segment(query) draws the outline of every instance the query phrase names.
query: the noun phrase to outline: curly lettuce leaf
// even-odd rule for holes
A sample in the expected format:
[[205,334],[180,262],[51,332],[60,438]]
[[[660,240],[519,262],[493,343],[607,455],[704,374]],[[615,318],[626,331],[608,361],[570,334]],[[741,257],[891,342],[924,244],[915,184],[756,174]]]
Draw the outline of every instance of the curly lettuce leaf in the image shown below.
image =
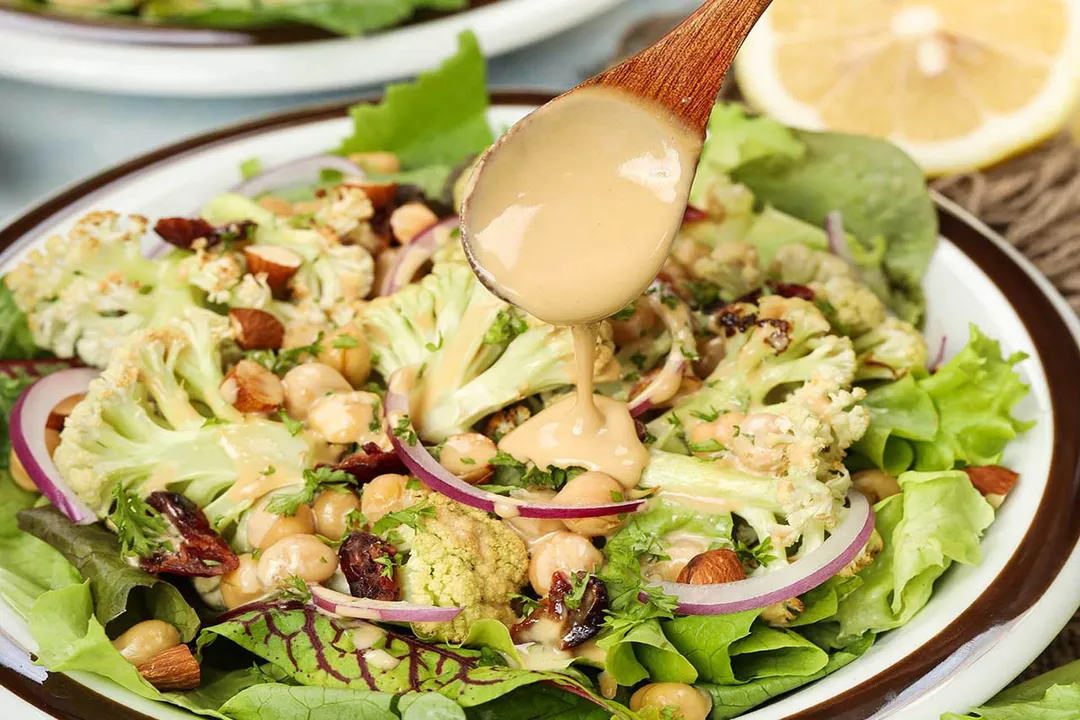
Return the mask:
[[355,124],[354,134],[345,139],[336,152],[343,154],[376,151],[390,151],[397,155],[405,171],[430,166],[453,167],[490,146],[495,139],[485,117],[488,104],[485,62],[475,36],[467,32],[460,35],[458,53],[444,62],[437,70],[423,74],[413,83],[390,86],[382,102],[377,105],[360,104],[349,110]]
[[[921,319],[925,304],[920,284],[929,264],[938,236],[937,214],[921,169],[900,149],[891,143],[871,137],[834,133],[819,133],[791,130],[794,139],[804,146],[805,152],[797,156],[790,152],[759,153],[731,170],[732,179],[748,187],[761,205],[768,205],[818,227],[822,226],[828,213],[839,210],[843,216],[845,228],[868,249],[883,241],[885,246],[880,270],[887,286],[875,281],[875,289],[899,316],[914,323]],[[863,267],[863,275],[874,281],[872,268]]]
[[837,643],[841,644],[855,640],[869,633],[877,633],[897,628],[906,623],[929,602],[934,583],[953,562],[976,564],[981,561],[980,537],[994,519],[994,511],[961,470],[928,473],[908,472],[898,477],[903,493],[886,499],[876,506],[876,528],[883,538],[884,548],[871,565],[858,574],[863,582],[840,601],[836,616],[828,622],[834,626]]
[[1003,703],[991,703],[986,706],[974,709],[971,714],[962,716],[951,713],[944,714],[941,720],[963,720],[970,718],[985,720],[1080,720],[1080,683],[1068,685],[1054,685],[1047,689],[1041,697],[1034,700]]
[[[862,404],[870,410],[871,424],[862,438],[853,445],[852,453],[862,456],[873,466],[895,476],[911,468],[915,460],[915,453],[912,441],[933,442],[939,430],[939,417],[933,398],[917,381],[914,374],[909,374],[897,381],[883,384],[870,390]],[[952,469],[951,465],[934,469]]]
[[128,563],[121,554],[116,536],[100,525],[77,526],[52,506],[22,510],[18,514],[18,525],[21,530],[44,541],[61,553],[89,583],[97,619],[106,625],[116,621],[119,626],[149,617],[164,620],[177,627],[184,641],[191,640],[197,632],[200,624],[197,614],[174,586]]
[[735,168],[760,158],[783,158],[793,161],[800,161],[806,155],[806,147],[796,136],[793,130],[770,118],[748,114],[742,106],[736,104],[718,103],[714,108],[709,120],[706,140],[692,190],[692,204],[698,203],[710,184],[722,180]]
[[1029,392],[1029,388],[1014,370],[1014,366],[1026,358],[1026,354],[1018,352],[1007,357],[1003,356],[999,342],[988,338],[974,324],[970,328],[970,340],[963,350],[930,376],[918,383],[932,398],[939,416],[939,428],[934,440],[915,442],[915,469],[924,471],[948,469],[961,464],[972,466],[999,464],[1006,445],[1035,423],[1018,420],[1012,415],[1013,409]]
[[[428,644],[411,637],[390,632],[369,650],[356,650],[347,623],[321,614],[312,607],[295,602],[272,602],[261,605],[204,630],[199,643],[203,647],[218,637],[225,638],[271,663],[302,685],[329,688],[351,688],[399,695],[412,692],[438,692],[465,708],[483,705],[518,689],[540,682],[549,683],[593,701],[617,716],[625,716],[625,710],[594,695],[583,685],[569,676],[553,672],[539,672],[482,664],[483,652]],[[371,662],[371,652],[378,652],[378,661]]]
[[862,639],[843,648],[832,654],[824,668],[811,675],[799,676],[793,675],[764,678],[740,685],[728,685],[698,684],[699,688],[709,693],[713,701],[713,709],[709,720],[727,720],[738,716],[778,696],[820,679],[852,662],[864,653],[872,644],[874,636],[868,635]]

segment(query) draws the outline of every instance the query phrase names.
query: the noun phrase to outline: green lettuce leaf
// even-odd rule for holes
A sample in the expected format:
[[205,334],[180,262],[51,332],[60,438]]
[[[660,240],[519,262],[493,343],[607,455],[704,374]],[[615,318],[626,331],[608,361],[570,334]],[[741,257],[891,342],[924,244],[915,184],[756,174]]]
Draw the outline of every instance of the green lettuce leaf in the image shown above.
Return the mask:
[[984,707],[976,708],[971,714],[962,716],[951,713],[944,714],[941,720],[963,720],[967,718],[977,718],[983,720],[1080,720],[1080,683],[1068,685],[1052,685],[1039,699],[998,704],[993,702]]
[[752,627],[761,611],[745,611],[745,612],[714,616],[685,616],[664,622],[665,634],[668,639],[698,671],[702,683],[721,685],[738,684],[744,680],[737,677],[732,656],[732,645],[737,641],[750,635]]
[[1034,423],[1021,421],[1012,416],[1013,408],[1030,390],[1012,368],[1028,356],[1019,352],[1004,358],[999,342],[989,339],[972,324],[970,339],[965,348],[931,376],[919,381],[919,385],[930,395],[938,412],[939,420],[938,432],[932,440],[915,442],[915,470],[938,470],[949,469],[960,464],[974,466],[998,464],[1007,443],[1016,438],[1018,433],[1029,429]]
[[726,720],[734,718],[771,699],[817,680],[849,664],[863,654],[873,642],[873,636],[868,635],[862,639],[843,648],[831,655],[826,666],[813,675],[772,677],[760,679],[743,685],[726,685],[698,684],[699,688],[709,693],[713,701],[713,709],[709,720]]
[[519,689],[484,705],[466,709],[466,715],[469,720],[611,720],[611,711],[579,696],[546,685],[538,684]]
[[98,620],[107,625],[116,621],[118,626],[129,625],[146,618],[158,618],[176,626],[185,642],[191,640],[197,632],[200,624],[197,614],[174,586],[128,563],[121,554],[115,535],[99,525],[78,526],[74,524],[52,506],[23,510],[18,513],[19,528],[60,551],[89,583]]
[[220,712],[233,720],[340,720],[398,720],[399,715],[392,710],[396,699],[394,695],[382,693],[349,689],[296,686],[277,684],[261,684],[246,689],[226,701],[220,708]]
[[728,651],[731,657],[735,677],[741,681],[749,681],[766,678],[807,676],[816,674],[826,667],[829,659],[826,652],[795,632],[773,628],[759,623],[754,626],[750,635],[731,644]]
[[453,167],[490,146],[495,139],[485,117],[488,104],[485,63],[476,38],[470,33],[463,33],[459,39],[459,51],[438,69],[422,75],[413,83],[389,86],[383,101],[377,105],[358,105],[349,110],[356,126],[353,135],[345,139],[336,152],[343,154],[374,151],[390,151],[397,154],[405,171],[430,166]]
[[954,561],[976,565],[981,559],[979,540],[994,518],[994,511],[961,470],[931,473],[908,472],[898,477],[903,493],[886,499],[876,506],[876,528],[883,538],[884,548],[871,565],[859,574],[863,583],[841,600],[835,617],[837,642],[845,643],[869,633],[877,633],[896,628],[906,623],[929,601],[934,583]]
[[40,496],[24,491],[15,485],[7,471],[0,471],[0,595],[24,619],[29,616],[33,604],[43,593],[83,582],[81,576],[58,551],[46,543],[19,530],[15,514],[20,510],[31,507]]
[[795,135],[793,130],[768,117],[749,115],[741,105],[726,103],[717,103],[710,117],[707,130],[708,134],[692,191],[692,202],[700,198],[709,185],[720,180],[736,168],[760,158],[783,158],[795,161],[801,160],[806,155],[806,147]]
[[[582,684],[567,675],[554,672],[537,672],[500,666],[481,665],[483,654],[478,651],[433,645],[391,631],[368,651],[357,652],[347,624],[319,613],[312,607],[293,602],[279,602],[264,604],[203,631],[199,644],[203,648],[218,636],[227,639],[278,667],[301,685],[329,688],[351,688],[399,695],[411,692],[438,692],[466,708],[482,705],[497,699],[519,688],[541,682],[553,683],[566,690],[589,698],[616,716],[625,717],[625,710],[594,695]],[[384,662],[370,662],[367,656],[376,651]]]
[[[914,374],[909,374],[897,381],[883,384],[870,390],[862,404],[870,410],[871,422],[866,434],[853,446],[853,452],[865,457],[871,465],[895,476],[911,468],[916,457],[912,441],[932,442],[936,436],[939,428],[938,413],[932,397],[916,380]],[[937,469],[952,469],[952,465]]]
[[[48,355],[36,346],[29,328],[25,314],[17,306],[11,292],[0,277],[0,361],[11,361],[33,359]],[[4,413],[5,420],[8,413]]]
[[[822,226],[828,212],[841,211],[845,228],[869,250],[884,240],[885,246],[881,272],[887,286],[871,282],[897,314],[910,321],[918,321],[922,316],[924,301],[920,285],[938,237],[936,209],[928,193],[923,172],[905,153],[893,144],[875,138],[837,133],[815,133],[795,130],[791,132],[806,150],[800,157],[788,152],[762,153],[732,169],[732,179],[750,188],[761,205],[768,205],[818,227]],[[871,267],[862,267],[864,280],[875,281]]]
[[604,637],[598,644],[607,651],[605,663],[607,672],[622,686],[632,686],[647,679],[653,682],[677,682],[691,684],[697,680],[698,673],[694,666],[667,638],[659,620],[653,618],[633,627],[625,635]]

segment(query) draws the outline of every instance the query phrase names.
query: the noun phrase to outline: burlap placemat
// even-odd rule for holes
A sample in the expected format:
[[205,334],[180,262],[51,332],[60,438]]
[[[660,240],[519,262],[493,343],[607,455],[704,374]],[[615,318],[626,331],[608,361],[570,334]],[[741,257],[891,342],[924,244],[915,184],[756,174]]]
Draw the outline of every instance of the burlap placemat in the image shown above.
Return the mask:
[[[1069,133],[1062,133],[1020,156],[984,171],[940,178],[932,182],[935,188],[970,211],[996,230],[1027,257],[1061,292],[1075,311],[1080,312],[1080,145]],[[1024,673],[1020,679],[1032,677],[1080,658],[1080,616],[1079,612],[1056,639]],[[630,28],[622,40],[615,59],[621,60],[652,44],[684,18],[680,15],[664,14],[646,19]],[[738,89],[731,84],[724,89],[725,96],[738,98]]]

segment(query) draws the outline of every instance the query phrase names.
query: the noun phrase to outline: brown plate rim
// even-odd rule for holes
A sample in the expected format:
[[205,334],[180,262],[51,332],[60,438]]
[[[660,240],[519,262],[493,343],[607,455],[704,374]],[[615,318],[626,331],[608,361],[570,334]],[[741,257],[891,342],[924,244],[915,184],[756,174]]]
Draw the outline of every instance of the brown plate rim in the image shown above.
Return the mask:
[[[1080,498],[1080,384],[1075,371],[1080,365],[1080,348],[1051,291],[1046,290],[994,239],[991,231],[970,221],[950,203],[937,203],[942,233],[993,281],[1020,315],[1042,362],[1049,385],[1054,425],[1053,450],[1046,488],[1034,518],[1015,552],[987,589],[974,602],[931,639],[881,673],[813,707],[790,716],[784,720],[865,720],[897,697],[925,692],[919,681],[939,668],[951,667],[988,651],[1000,640],[1011,623],[1018,620],[1040,599],[1065,565],[1071,550],[1080,538],[1080,513],[1069,512]],[[310,107],[255,119],[169,145],[114,167],[59,192],[16,218],[0,231],[0,251],[7,248],[79,201],[117,180],[132,177],[195,150],[203,150],[237,138],[344,116],[352,101]],[[64,720],[133,719],[146,717],[65,677],[52,673],[42,685],[7,667],[0,667],[0,685]],[[538,105],[552,96],[543,92],[512,91],[492,94],[493,105]],[[101,712],[88,710],[95,705],[106,709]],[[365,98],[359,102],[374,102],[378,98]]]
[[[21,32],[35,32],[61,37],[117,44],[187,47],[236,47],[286,45],[350,38],[315,27],[298,24],[245,28],[216,28],[176,22],[148,23],[134,17],[114,15],[89,16],[51,12],[43,9],[0,5],[0,27]],[[503,0],[471,0],[469,7],[454,11],[420,10],[403,23],[369,34],[352,38],[360,39],[455,16],[466,15]]]

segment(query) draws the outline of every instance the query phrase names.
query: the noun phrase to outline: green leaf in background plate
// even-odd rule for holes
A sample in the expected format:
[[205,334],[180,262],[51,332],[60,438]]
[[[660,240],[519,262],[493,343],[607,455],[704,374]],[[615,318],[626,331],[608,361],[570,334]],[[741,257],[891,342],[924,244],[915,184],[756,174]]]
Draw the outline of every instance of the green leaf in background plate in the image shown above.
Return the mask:
[[974,466],[998,464],[1007,443],[1032,426],[1032,422],[1020,421],[1012,416],[1013,408],[1030,390],[1012,368],[1027,357],[1024,353],[1015,353],[1007,358],[1003,356],[999,342],[989,339],[972,324],[969,343],[956,356],[919,384],[932,398],[940,419],[938,434],[932,441],[915,443],[915,468],[919,470],[937,470],[950,469],[960,463]]
[[816,674],[808,676],[792,676],[765,678],[741,685],[732,686],[705,684],[698,684],[699,688],[709,693],[713,701],[713,709],[709,720],[730,720],[776,697],[817,680],[849,664],[863,654],[873,642],[873,637],[869,635],[861,640],[839,650],[831,655],[827,665]]
[[186,642],[194,637],[200,625],[197,614],[172,585],[128,564],[120,552],[116,536],[100,525],[75,525],[56,509],[50,506],[23,510],[18,513],[19,527],[60,551],[89,583],[98,619],[107,625],[118,619],[122,625],[148,618],[157,618],[175,625]]
[[870,137],[832,133],[814,133],[795,130],[794,137],[805,146],[805,153],[797,158],[789,152],[762,154],[732,169],[732,179],[749,187],[761,205],[768,205],[818,227],[822,226],[828,212],[842,212],[845,229],[869,248],[879,237],[885,239],[884,270],[892,286],[888,304],[904,319],[916,322],[922,315],[923,299],[920,286],[938,237],[936,209],[928,193],[923,172],[904,152],[891,143]]
[[397,155],[404,170],[437,165],[452,167],[489,146],[495,140],[486,118],[488,103],[485,62],[476,39],[470,32],[459,36],[459,51],[436,70],[422,75],[413,83],[390,86],[382,102],[377,105],[358,105],[349,110],[356,126],[353,135],[343,141],[337,152],[346,155],[359,152],[390,151]]
[[886,499],[875,507],[877,530],[883,538],[884,548],[872,565],[859,573],[863,583],[841,600],[835,620],[839,624],[837,635],[839,643],[854,640],[869,632],[877,633],[896,628],[906,623],[929,601],[934,583],[954,561],[974,564],[980,561],[979,539],[994,519],[994,511],[961,470],[933,473],[905,472],[898,480],[904,492]]

